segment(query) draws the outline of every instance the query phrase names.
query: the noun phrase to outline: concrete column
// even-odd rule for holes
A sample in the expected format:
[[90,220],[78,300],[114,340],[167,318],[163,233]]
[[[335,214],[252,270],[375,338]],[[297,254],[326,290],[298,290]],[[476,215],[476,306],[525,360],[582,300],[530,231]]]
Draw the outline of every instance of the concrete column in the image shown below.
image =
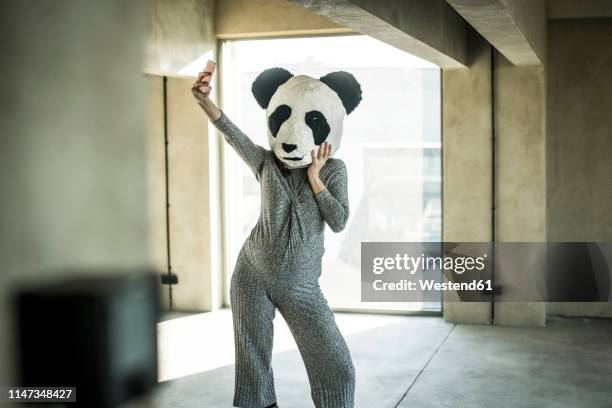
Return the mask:
[[[179,283],[173,286],[173,310],[186,311],[209,311],[220,306],[220,287],[221,269],[218,261],[221,257],[219,244],[216,208],[218,186],[214,179],[217,174],[216,150],[209,136],[206,116],[194,101],[190,91],[194,78],[169,77],[167,81],[167,94],[170,225],[170,234],[172,271],[178,276]],[[163,77],[147,74],[149,109],[148,159],[149,163],[149,197],[151,208],[149,220],[151,229],[151,249],[154,262],[160,271],[167,272],[167,251],[165,193],[165,166],[163,120]],[[162,298],[168,307],[168,291],[165,285],[162,289]]]
[[29,2],[0,2],[0,49],[4,58],[0,68],[3,101],[2,114],[3,129],[0,144],[0,260],[0,384],[12,384],[9,356],[15,355],[8,305],[10,290],[19,279],[37,280],[64,275],[68,269],[84,272],[118,269],[144,269],[150,267],[147,217],[144,112],[144,83],[141,73],[146,6],[142,0],[126,1],[79,2],[58,0],[51,3]]
[[212,236],[210,210],[211,196],[216,196],[209,183],[209,148],[208,121],[201,109],[195,102],[190,91],[193,82],[193,78],[168,78],[168,117],[169,153],[171,249],[173,269],[180,279],[174,290],[175,308],[179,310],[207,311],[213,309],[213,276],[220,275],[220,270],[211,270],[211,242]]
[[[540,67],[518,67],[497,53],[495,72],[495,125],[496,147],[496,242],[546,242],[546,195],[545,118],[545,92],[544,69]],[[545,304],[540,302],[496,302],[495,307],[495,324],[508,325],[532,325],[541,326],[545,324]],[[518,271],[498,270],[498,277],[511,282],[515,279],[532,279],[536,285],[536,276],[528,271]]]
[[[491,239],[491,143],[492,127],[491,104],[491,47],[485,40],[471,29],[468,36],[468,47],[471,64],[469,68],[443,71],[443,199],[443,241],[486,242]],[[444,317],[448,322],[485,324],[490,322],[490,303],[472,303],[444,302]]]

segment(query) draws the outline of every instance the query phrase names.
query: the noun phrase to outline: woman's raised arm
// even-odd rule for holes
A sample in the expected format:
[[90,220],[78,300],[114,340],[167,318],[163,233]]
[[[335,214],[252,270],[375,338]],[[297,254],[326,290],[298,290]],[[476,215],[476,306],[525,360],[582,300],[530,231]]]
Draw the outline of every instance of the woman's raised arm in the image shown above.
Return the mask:
[[216,105],[209,97],[212,90],[210,83],[212,76],[211,72],[205,71],[200,73],[191,90],[198,104],[204,111],[213,125],[224,135],[225,139],[235,150],[242,159],[251,169],[257,178],[259,177],[265,157],[266,150],[262,147],[252,142],[250,138],[241,131]]

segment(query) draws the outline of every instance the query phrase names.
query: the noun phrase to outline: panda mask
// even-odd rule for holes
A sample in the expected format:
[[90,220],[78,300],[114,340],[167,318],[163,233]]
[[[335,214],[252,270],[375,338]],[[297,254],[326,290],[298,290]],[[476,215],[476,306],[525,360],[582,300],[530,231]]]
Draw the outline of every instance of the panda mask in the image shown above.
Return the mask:
[[333,155],[338,149],[341,141],[344,117],[355,109],[361,100],[361,87],[354,77],[346,72],[334,72],[317,79],[304,75],[294,76],[287,70],[280,68],[272,68],[262,72],[253,83],[252,92],[257,102],[266,112],[269,144],[272,151],[285,167],[292,169],[307,167],[312,163],[311,152],[327,141],[331,146]]

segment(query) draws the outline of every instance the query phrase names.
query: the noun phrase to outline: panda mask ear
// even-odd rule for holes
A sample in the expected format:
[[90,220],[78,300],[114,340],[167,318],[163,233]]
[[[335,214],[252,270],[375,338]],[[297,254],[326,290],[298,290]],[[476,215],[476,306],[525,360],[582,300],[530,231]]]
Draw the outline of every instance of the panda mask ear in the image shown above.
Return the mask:
[[362,98],[361,86],[360,85],[352,74],[342,71],[333,72],[320,78],[320,81],[324,83],[337,93],[341,100],[345,108],[347,114],[350,114],[359,104]]
[[251,89],[254,96],[259,105],[264,109],[266,109],[272,97],[276,92],[279,86],[280,86],[289,80],[294,75],[282,68],[270,68],[259,74],[253,83]]

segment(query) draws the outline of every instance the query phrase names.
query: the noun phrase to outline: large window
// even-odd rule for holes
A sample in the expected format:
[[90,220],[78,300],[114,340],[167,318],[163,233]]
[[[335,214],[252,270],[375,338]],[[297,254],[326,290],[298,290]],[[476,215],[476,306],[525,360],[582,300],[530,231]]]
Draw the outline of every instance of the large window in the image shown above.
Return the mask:
[[[319,77],[336,70],[346,70],[352,73],[362,85],[363,102],[346,120],[341,147],[337,154],[347,165],[349,183],[350,217],[346,229],[337,235],[327,228],[321,285],[332,307],[346,309],[439,310],[441,304],[401,303],[361,303],[360,298],[360,242],[365,241],[439,241],[441,237],[441,94],[440,69],[434,65],[366,36],[343,36],[225,41],[222,48],[222,99],[224,110],[254,142],[268,148],[265,112],[259,107],[250,93],[251,85],[257,75],[266,68],[277,66],[285,68],[293,73]],[[225,146],[224,167],[226,218],[225,222],[228,275],[232,272],[238,252],[259,216],[259,186],[251,173],[229,146]]]

